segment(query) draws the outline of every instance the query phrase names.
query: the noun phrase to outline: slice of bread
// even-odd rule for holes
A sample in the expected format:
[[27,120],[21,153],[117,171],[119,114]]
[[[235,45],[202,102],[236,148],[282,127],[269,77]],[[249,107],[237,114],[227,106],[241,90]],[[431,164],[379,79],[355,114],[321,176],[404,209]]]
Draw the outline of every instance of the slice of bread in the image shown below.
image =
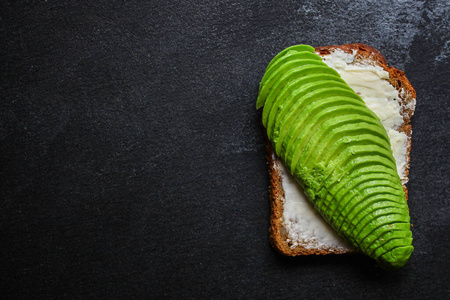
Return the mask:
[[[415,108],[416,93],[403,72],[393,67],[388,66],[385,59],[378,50],[370,46],[362,44],[346,44],[338,46],[315,47],[316,51],[329,66],[337,70],[343,78],[366,102],[379,116],[391,139],[394,155],[396,159],[398,172],[408,200],[406,184],[408,180],[411,143],[411,127],[409,123]],[[314,209],[307,199],[299,185],[286,169],[281,161],[276,155],[266,135],[266,145],[269,177],[270,181],[269,192],[271,209],[270,226],[270,240],[273,247],[282,254],[287,256],[356,253],[355,249],[347,245]],[[386,89],[386,94],[378,94]]]

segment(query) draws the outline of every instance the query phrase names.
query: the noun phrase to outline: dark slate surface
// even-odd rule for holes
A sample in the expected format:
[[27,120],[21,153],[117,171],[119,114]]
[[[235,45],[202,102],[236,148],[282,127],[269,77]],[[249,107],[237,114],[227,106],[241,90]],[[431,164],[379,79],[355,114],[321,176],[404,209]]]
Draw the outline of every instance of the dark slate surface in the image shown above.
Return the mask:
[[[71,3],[49,1],[2,1],[0,9],[0,79],[1,229],[1,290],[10,298],[112,297],[223,298],[449,298],[449,167],[449,87],[450,27],[448,1],[290,1],[282,5],[274,1],[207,1],[177,2],[157,1],[95,1]],[[268,242],[269,210],[264,142],[255,105],[259,81],[269,60],[284,47],[299,43],[318,45],[340,44],[347,42],[367,43],[381,50],[391,65],[404,70],[417,91],[417,110],[412,122],[414,129],[410,184],[410,206],[416,250],[407,266],[396,272],[386,273],[367,258],[354,256],[283,258],[274,252]]]

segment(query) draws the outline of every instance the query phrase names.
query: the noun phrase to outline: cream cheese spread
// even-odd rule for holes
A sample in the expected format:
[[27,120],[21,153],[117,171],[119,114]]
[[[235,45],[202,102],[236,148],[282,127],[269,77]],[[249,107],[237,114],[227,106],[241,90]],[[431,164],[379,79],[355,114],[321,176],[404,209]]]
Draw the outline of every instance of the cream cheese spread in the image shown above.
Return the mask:
[[[336,70],[346,82],[365,102],[368,107],[377,114],[386,130],[391,142],[391,147],[397,166],[397,171],[403,184],[407,182],[406,168],[407,158],[408,137],[405,133],[396,131],[403,123],[401,103],[398,91],[387,81],[389,73],[379,66],[369,63],[353,63],[355,58],[356,50],[351,54],[338,49],[330,54],[322,57],[323,61],[330,67]],[[307,248],[344,250],[351,249],[312,207],[302,189],[282,163],[278,161],[283,178],[282,183],[285,194],[283,218],[289,242],[294,248],[300,243]]]
[[278,166],[281,171],[281,176],[283,177],[282,184],[285,195],[284,210],[283,214],[285,227],[288,234],[288,242],[295,248],[299,243],[307,248],[322,249],[329,248],[332,250],[346,250],[350,248],[320,215],[309,202],[301,186],[296,181],[294,177],[288,172],[283,164],[280,161]]

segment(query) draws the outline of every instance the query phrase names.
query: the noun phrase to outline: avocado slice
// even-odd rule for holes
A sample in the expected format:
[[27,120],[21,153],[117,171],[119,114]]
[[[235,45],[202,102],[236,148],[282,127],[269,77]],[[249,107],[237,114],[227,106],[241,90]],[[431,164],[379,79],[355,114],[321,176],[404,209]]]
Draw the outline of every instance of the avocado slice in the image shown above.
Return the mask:
[[[283,140],[288,130],[294,121],[296,114],[292,111],[297,111],[302,108],[298,106],[305,101],[307,101],[308,96],[313,96],[316,91],[332,84],[343,89],[348,89],[348,86],[342,82],[334,82],[338,78],[332,75],[324,75],[336,79],[318,80],[304,83],[301,87],[293,91],[285,100],[282,104],[277,107],[277,103],[276,102],[270,113],[267,128],[268,133],[272,138],[273,142],[278,148],[281,147]],[[286,121],[283,122],[278,122],[279,119]],[[308,80],[313,76],[308,76]],[[289,114],[289,119],[285,117]],[[275,116],[274,110],[276,114]]]
[[264,126],[267,126],[268,116],[276,97],[287,83],[292,80],[293,77],[297,77],[299,73],[307,73],[316,72],[318,66],[324,67],[326,66],[323,62],[315,60],[305,60],[301,62],[294,61],[289,64],[282,65],[282,71],[280,70],[276,72],[268,79],[267,84],[262,87],[259,97],[260,98],[264,99],[264,106],[262,120]]
[[[296,167],[294,175],[301,176],[301,172],[303,168],[311,168],[317,165],[323,165],[328,164],[331,157],[335,157],[341,150],[346,148],[348,144],[342,142],[348,141],[350,142],[353,136],[359,137],[361,130],[361,126],[365,126],[363,130],[369,134],[373,134],[373,138],[372,141],[380,146],[385,143],[388,143],[382,135],[380,136],[376,129],[370,127],[374,124],[368,123],[358,123],[344,126],[337,135],[334,131],[337,129],[332,129],[332,133],[326,136],[316,149],[328,149],[325,151],[311,151]],[[329,167],[327,174],[336,178],[330,183],[329,188],[338,183],[345,183],[360,165],[366,168],[380,168],[377,160],[373,161],[370,159],[366,161],[365,160],[351,161],[346,165],[346,163],[338,165],[338,162],[332,163],[333,168]],[[387,169],[385,171],[398,178],[397,170],[392,169],[392,162],[385,163],[384,157],[381,161]],[[339,167],[339,170],[334,174],[333,174],[335,167]],[[344,164],[344,168],[340,166]]]
[[271,67],[267,69],[261,81],[260,86],[261,89],[266,85],[269,78],[270,78],[283,67],[284,64],[291,64],[294,62],[299,62],[305,60],[315,60],[322,63],[322,59],[313,53],[304,51],[300,52],[290,51],[276,61],[274,63]]
[[[367,192],[366,193],[353,196],[349,205],[337,214],[335,213],[336,218],[342,218],[341,225],[338,230],[348,231],[353,229],[351,225],[360,223],[363,219],[368,217],[365,215],[376,208],[381,207],[388,203],[390,207],[398,207],[404,209],[404,204],[398,202],[398,199],[402,197],[403,195],[399,193],[395,194],[396,191],[383,186],[378,186]],[[370,211],[364,214],[361,213],[370,206]],[[359,202],[355,205],[353,202]]]
[[[395,206],[391,206],[387,203],[381,204],[377,203],[377,207],[381,210],[385,212],[390,212],[388,217],[385,216],[381,218],[374,218],[370,219],[368,224],[362,229],[360,234],[355,234],[355,228],[349,227],[348,222],[343,225],[340,229],[337,229],[339,233],[346,235],[349,239],[352,244],[362,247],[361,243],[369,236],[380,233],[376,229],[381,226],[383,220],[390,219],[389,224],[400,223],[409,223],[408,215],[397,213],[405,208]],[[362,220],[353,221],[363,223],[364,219]],[[368,249],[360,249],[363,251]],[[359,231],[359,227],[357,230]]]
[[[414,249],[412,245],[412,238],[408,239],[401,239],[394,245],[390,244],[383,247],[384,253],[381,253],[381,251],[377,251],[370,256],[375,259],[380,266],[386,269],[390,269],[394,270],[400,268],[406,264]],[[407,230],[406,228],[402,230]]]
[[[403,210],[404,209],[403,205],[398,203],[396,200],[400,195],[393,194],[389,187],[381,187],[371,193],[363,195],[359,195],[353,191],[348,194],[347,203],[351,204],[354,201],[365,202],[366,207],[360,208],[358,207],[353,209],[334,208],[334,212],[330,207],[330,212],[326,211],[325,215],[330,218],[333,217],[334,222],[341,224],[335,228],[338,231],[345,228],[346,231],[350,231],[356,229],[352,226],[357,223],[361,225],[364,220],[370,220],[369,213],[385,206],[396,207]],[[359,218],[364,215],[363,219]],[[340,219],[344,219],[341,223]],[[368,210],[370,205],[370,211]]]
[[[393,182],[395,182],[396,174],[384,166],[380,165],[372,166],[372,164],[363,163],[349,171],[347,175],[340,179],[322,187],[318,193],[320,197],[317,202],[317,205],[321,205],[322,199],[329,201],[328,198],[338,197],[344,199],[347,193],[356,188],[360,184],[364,183],[366,181],[374,180],[378,178],[389,178]],[[346,203],[345,200],[336,204],[335,208],[341,210]],[[323,208],[332,215],[334,211],[329,211],[329,206],[325,205]]]
[[327,198],[328,202],[329,203],[325,203],[323,208],[326,212],[326,214],[331,216],[336,213],[341,213],[346,204],[345,200],[339,203],[339,205],[335,202],[329,200],[326,196],[342,198],[350,200],[355,193],[360,193],[360,191],[374,186],[381,185],[388,186],[392,188],[396,188],[396,185],[392,181],[392,175],[385,173],[372,173],[364,174],[362,178],[357,178],[342,186],[333,186],[329,189],[323,189],[325,195],[320,195],[324,198]]
[[348,86],[342,79],[334,75],[328,74],[313,74],[313,75],[302,77],[298,80],[294,80],[285,86],[276,98],[269,112],[267,127],[268,134],[273,136],[274,141],[276,141],[279,133],[279,126],[280,122],[276,122],[279,118],[283,119],[286,114],[291,108],[294,103],[303,96],[317,88],[320,88],[330,84],[331,82],[336,81],[343,88],[347,88]]
[[269,64],[266,69],[267,70],[280,58],[285,55],[289,52],[303,52],[305,51],[313,53],[315,52],[315,49],[312,47],[308,45],[295,45],[285,49],[279,53],[273,58]]
[[[408,222],[401,221],[389,220],[390,221],[382,222],[384,221],[379,222],[379,226],[370,231],[367,232],[366,235],[360,238],[359,245],[362,249],[370,249],[367,254],[372,254],[378,252],[376,256],[381,256],[386,252],[387,248],[383,243],[377,245],[377,240],[382,243],[381,236],[389,232],[391,233],[391,236],[398,237],[405,236],[410,237],[410,228],[409,219]],[[395,214],[393,214],[393,218],[397,218]]]
[[[317,159],[322,163],[331,163],[334,165],[343,165],[342,161],[336,160],[336,156],[342,154],[343,150],[347,150],[352,148],[354,143],[356,143],[366,137],[365,134],[373,135],[368,137],[373,137],[372,141],[368,140],[367,143],[372,143],[381,147],[380,151],[386,152],[391,162],[391,166],[395,166],[395,160],[392,155],[389,138],[382,132],[380,132],[378,127],[370,123],[361,122],[361,123],[346,125],[342,126],[338,129],[334,129],[332,134],[327,136],[318,146],[325,147],[315,152],[311,152],[306,161],[300,162],[305,166],[310,168],[317,164]],[[298,153],[293,153],[293,159],[296,164],[300,156]]]
[[[354,112],[357,107],[361,108],[362,104],[353,102],[353,99],[343,98],[339,98],[339,100],[330,98],[320,103],[316,103],[315,105],[311,105],[304,109],[304,114],[308,116],[304,121],[295,128],[291,127],[293,133],[289,136],[290,140],[285,140],[286,144],[286,161],[291,161],[291,170],[294,174],[295,169],[294,168],[303,153],[305,144],[309,141],[310,136],[318,133],[317,128],[321,126],[323,122],[330,120],[336,119],[335,116],[339,114]],[[377,127],[362,122],[357,125],[353,124],[340,127],[341,132],[350,126],[352,131],[356,131],[356,135],[361,136],[368,128],[376,133]],[[346,132],[345,136],[340,138],[340,140],[335,140],[334,146],[339,145],[344,142],[348,144],[351,140],[348,140],[350,134]],[[333,106],[329,106],[331,102]],[[357,128],[359,129],[358,131],[354,130]]]
[[[322,204],[325,200],[329,201],[328,197],[336,198],[336,193],[343,189],[353,185],[357,185],[361,177],[368,177],[369,174],[377,174],[383,178],[391,178],[395,185],[398,174],[394,173],[389,165],[389,161],[387,164],[379,164],[380,156],[373,156],[371,157],[359,158],[349,164],[351,166],[344,169],[338,167],[338,172],[331,172],[326,179],[332,178],[333,180],[324,181],[324,183],[320,185],[316,193],[318,197],[315,203],[315,207],[321,207],[322,210],[327,210],[329,206]],[[348,198],[343,195],[338,196],[343,200],[336,203],[337,207],[335,208],[340,210],[348,204]],[[335,173],[343,173],[346,175],[338,174]],[[330,212],[334,214],[334,211]]]
[[[360,99],[358,95],[351,90],[337,86],[334,86],[330,88],[321,88],[310,92],[298,100],[290,109],[283,122],[281,131],[286,131],[285,137],[283,141],[283,145],[287,150],[293,142],[292,137],[303,124],[305,117],[316,104],[316,106],[326,101],[328,104],[333,105],[332,100],[339,101],[353,99],[352,104],[366,108],[366,107],[362,99]],[[366,113],[366,115],[371,115],[370,113]],[[288,144],[284,145],[285,141]],[[313,107],[307,107],[311,105]]]
[[371,249],[368,253],[373,256],[376,252],[376,256],[381,256],[388,251],[388,244],[392,244],[392,246],[402,246],[402,243],[398,244],[398,240],[404,238],[408,239],[412,239],[412,234],[408,227],[408,222],[396,222],[388,221],[383,223],[383,226],[378,227],[378,228],[370,233],[378,237],[377,239],[372,239],[368,238],[361,240],[360,246],[366,249]]
[[[293,54],[301,52],[308,52],[312,53],[316,50],[312,47],[307,45],[294,45],[284,50],[276,55],[269,64],[266,68],[265,73],[271,69],[272,67],[279,59],[288,54]],[[258,96],[257,102],[256,105],[256,109],[258,109],[264,106],[265,102],[266,99]],[[260,93],[262,89],[264,84],[260,83],[259,89],[259,93]]]
[[[349,239],[351,244],[356,245],[360,247],[365,250],[369,249],[374,250],[376,249],[371,248],[372,241],[377,240],[372,237],[381,235],[386,231],[394,229],[394,224],[407,224],[409,220],[408,216],[403,213],[398,213],[405,209],[404,208],[386,205],[385,206],[381,206],[377,209],[382,213],[380,216],[361,221],[363,229],[355,229],[355,228],[344,231]],[[389,230],[386,225],[390,227]]]
[[[308,121],[315,121],[315,114],[319,112],[329,112],[331,103],[335,107],[343,106],[349,110],[350,110],[354,107],[362,107],[363,104],[357,102],[353,99],[345,97],[329,97],[320,102],[318,101],[303,109],[298,118],[289,129],[283,142],[282,148],[285,153],[285,160],[291,167],[291,171],[293,174],[301,153],[297,148],[303,144],[302,140],[308,137],[303,129],[308,127]],[[347,110],[342,109],[342,113]],[[318,114],[320,118],[322,115]]]
[[332,139],[336,141],[339,139],[335,136],[338,134],[340,139],[346,134],[346,130],[350,130],[349,134],[353,133],[355,128],[361,126],[365,127],[366,124],[373,125],[377,125],[376,120],[363,114],[361,107],[348,107],[345,112],[348,112],[344,115],[335,115],[322,123],[313,134],[309,134],[305,139],[304,146],[301,151],[300,161],[307,161],[312,154],[316,151],[321,142]]
[[337,181],[341,180],[347,174],[347,170],[353,167],[354,164],[367,163],[378,164],[383,165],[391,169],[393,165],[392,158],[389,156],[390,152],[377,145],[364,143],[350,146],[344,144],[330,152],[333,152],[332,157],[328,157],[312,166],[312,162],[307,162],[302,166],[298,167],[297,172],[293,175],[299,175],[309,178],[311,187],[315,189],[314,196],[325,185],[330,185]]
[[[361,240],[376,231],[379,227],[383,226],[387,225],[391,225],[395,223],[400,223],[404,225],[405,221],[409,221],[408,215],[405,215],[404,208],[400,208],[387,205],[387,206],[379,208],[373,211],[377,214],[371,213],[370,217],[364,219],[361,223],[360,228],[353,228],[353,235],[355,238],[355,240]],[[377,221],[378,227],[374,228],[371,225],[374,219],[378,219]],[[392,228],[394,226],[389,226]],[[383,222],[380,221],[383,220]]]

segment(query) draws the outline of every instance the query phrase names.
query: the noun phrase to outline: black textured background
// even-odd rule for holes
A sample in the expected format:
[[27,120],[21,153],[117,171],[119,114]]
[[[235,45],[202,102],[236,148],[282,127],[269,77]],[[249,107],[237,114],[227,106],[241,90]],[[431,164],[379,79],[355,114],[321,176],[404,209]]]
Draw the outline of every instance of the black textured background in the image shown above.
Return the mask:
[[[1,293],[9,298],[163,297],[170,298],[340,298],[355,299],[432,298],[450,298],[450,240],[449,159],[449,79],[450,38],[449,1],[264,1],[27,1],[3,1],[0,5],[0,163],[1,215],[0,219]],[[255,105],[259,82],[270,59],[285,47],[300,43],[318,46],[356,42],[370,44],[382,52],[390,64],[404,71],[417,91],[417,108],[413,120],[413,146],[409,188],[415,250],[409,263],[399,271],[386,273],[365,257],[348,256],[285,258],[275,253],[268,243],[269,209],[264,141]]]

